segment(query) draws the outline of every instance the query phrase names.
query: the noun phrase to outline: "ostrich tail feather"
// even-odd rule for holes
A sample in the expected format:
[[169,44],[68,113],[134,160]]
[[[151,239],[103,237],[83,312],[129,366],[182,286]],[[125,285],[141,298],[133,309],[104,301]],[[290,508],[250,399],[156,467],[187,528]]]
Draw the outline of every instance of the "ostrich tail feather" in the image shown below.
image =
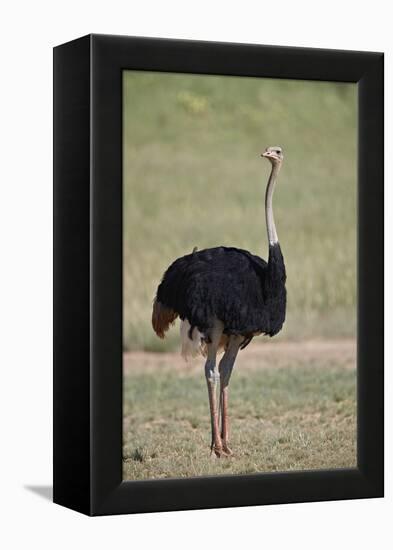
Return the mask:
[[178,315],[174,310],[165,306],[161,303],[155,299],[153,306],[152,319],[152,325],[155,332],[159,337],[163,339],[165,337],[165,333],[175,321]]

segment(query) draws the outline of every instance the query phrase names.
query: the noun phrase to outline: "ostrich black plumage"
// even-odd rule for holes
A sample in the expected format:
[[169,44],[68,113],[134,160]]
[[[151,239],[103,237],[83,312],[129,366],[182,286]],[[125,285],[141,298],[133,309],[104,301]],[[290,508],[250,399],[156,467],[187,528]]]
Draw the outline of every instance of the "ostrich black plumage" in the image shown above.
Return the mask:
[[[273,215],[272,200],[274,189],[283,159],[282,148],[273,146],[266,149],[262,155],[271,162],[271,171],[267,185],[265,199],[265,212],[269,246],[268,262],[245,250],[229,247],[219,247],[193,252],[174,261],[166,271],[158,288],[153,307],[152,324],[157,335],[162,338],[178,316],[181,320],[182,354],[186,357],[190,354],[200,353],[206,356],[205,373],[208,388],[211,419],[212,440],[211,445],[212,456],[222,457],[232,454],[228,444],[229,436],[228,409],[228,385],[238,351],[245,348],[254,336],[262,334],[273,336],[280,331],[285,320],[286,302],[286,277],[285,266],[278,239]],[[223,347],[224,353],[217,370],[216,361],[217,352]],[[216,396],[218,384],[220,385],[218,406]]]

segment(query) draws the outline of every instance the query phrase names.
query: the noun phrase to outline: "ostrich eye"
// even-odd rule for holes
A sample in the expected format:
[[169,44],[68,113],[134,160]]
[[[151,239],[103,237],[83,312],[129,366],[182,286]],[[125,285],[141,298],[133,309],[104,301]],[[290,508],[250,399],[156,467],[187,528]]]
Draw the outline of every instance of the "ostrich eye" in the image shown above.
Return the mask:
[[276,151],[277,154],[281,154],[281,151],[280,150],[276,150]]

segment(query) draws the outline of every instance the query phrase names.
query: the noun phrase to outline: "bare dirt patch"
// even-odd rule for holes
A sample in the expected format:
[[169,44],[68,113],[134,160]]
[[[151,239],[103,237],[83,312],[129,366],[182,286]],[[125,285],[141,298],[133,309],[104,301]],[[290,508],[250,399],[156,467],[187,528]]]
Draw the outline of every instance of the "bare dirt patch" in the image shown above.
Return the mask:
[[[356,368],[356,339],[330,339],[328,340],[281,341],[276,342],[270,341],[262,343],[253,342],[243,351],[239,355],[237,361],[237,368],[247,368],[256,369],[271,368],[291,365],[296,366],[301,362],[315,362],[315,365],[326,365],[326,363],[338,363],[345,368]],[[123,364],[125,373],[138,370],[147,371],[158,369],[178,369],[189,372],[191,370],[200,370],[204,363],[204,359],[200,357],[186,363],[178,352],[163,353],[136,351],[123,353]]]

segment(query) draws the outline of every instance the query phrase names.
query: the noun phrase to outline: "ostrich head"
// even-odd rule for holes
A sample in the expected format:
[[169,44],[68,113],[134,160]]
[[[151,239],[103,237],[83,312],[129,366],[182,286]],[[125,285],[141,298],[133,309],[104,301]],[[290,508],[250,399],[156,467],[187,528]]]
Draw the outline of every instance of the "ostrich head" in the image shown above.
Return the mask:
[[284,157],[283,156],[283,152],[281,147],[277,146],[271,146],[266,148],[265,152],[260,155],[268,159],[272,164],[273,165],[280,165]]

